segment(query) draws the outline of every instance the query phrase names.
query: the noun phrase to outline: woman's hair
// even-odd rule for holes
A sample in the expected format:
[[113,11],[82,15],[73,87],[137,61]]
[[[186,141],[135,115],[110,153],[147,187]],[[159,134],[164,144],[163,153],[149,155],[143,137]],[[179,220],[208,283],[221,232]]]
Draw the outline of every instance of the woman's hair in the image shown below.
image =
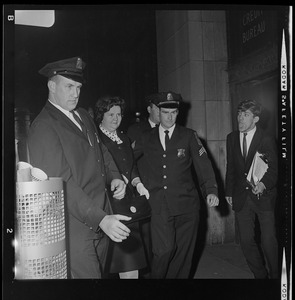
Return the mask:
[[243,112],[249,110],[253,113],[254,116],[260,116],[262,109],[261,104],[260,104],[253,100],[247,100],[240,102],[237,109],[239,113],[240,112]]
[[94,119],[97,124],[100,124],[103,118],[104,114],[105,113],[109,111],[113,106],[119,106],[121,109],[122,116],[123,115],[125,107],[125,100],[117,96],[105,96],[98,99],[95,105],[94,111],[95,115],[94,114]]

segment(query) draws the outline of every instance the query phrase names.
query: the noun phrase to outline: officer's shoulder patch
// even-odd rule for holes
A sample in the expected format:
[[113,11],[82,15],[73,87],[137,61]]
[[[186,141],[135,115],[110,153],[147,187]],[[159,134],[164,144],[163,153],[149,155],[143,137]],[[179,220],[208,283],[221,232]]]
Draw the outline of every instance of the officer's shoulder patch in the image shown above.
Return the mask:
[[197,134],[198,133],[194,131],[194,135],[196,139],[199,146],[198,152],[199,154],[199,156],[201,156],[205,153],[207,153],[204,147],[203,146],[203,145],[200,139]]

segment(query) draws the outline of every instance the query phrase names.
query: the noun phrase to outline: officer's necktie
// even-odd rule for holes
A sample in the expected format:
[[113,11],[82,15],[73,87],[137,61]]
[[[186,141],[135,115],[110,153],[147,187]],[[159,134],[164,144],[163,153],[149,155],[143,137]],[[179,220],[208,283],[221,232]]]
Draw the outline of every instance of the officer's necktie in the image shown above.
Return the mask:
[[244,161],[246,161],[247,153],[247,142],[246,137],[247,133],[244,133],[243,142],[243,153]]
[[167,151],[167,146],[170,139],[169,136],[169,130],[165,130],[164,133],[165,131],[165,147]]
[[83,133],[84,133],[85,136],[87,136],[87,130],[85,125],[82,121],[74,111],[73,109],[72,111],[70,111],[72,114],[75,120],[77,121],[81,128]]

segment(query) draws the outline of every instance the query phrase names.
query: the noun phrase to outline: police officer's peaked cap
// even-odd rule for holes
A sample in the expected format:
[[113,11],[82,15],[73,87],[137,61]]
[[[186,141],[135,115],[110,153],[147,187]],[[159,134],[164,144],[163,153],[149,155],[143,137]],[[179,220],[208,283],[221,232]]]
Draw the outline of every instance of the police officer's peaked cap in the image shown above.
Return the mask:
[[175,93],[171,91],[167,91],[169,92],[163,92],[159,93],[159,100],[158,107],[169,108],[178,108],[180,103],[182,100],[182,98],[180,94]]
[[170,91],[166,92],[162,92],[150,95],[151,96],[146,97],[146,99],[149,103],[153,103],[159,107],[170,108],[178,108],[180,103],[182,100],[182,99],[181,95]]
[[66,59],[53,62],[47,64],[41,69],[39,71],[40,74],[48,78],[50,78],[56,75],[60,75],[78,82],[83,83],[84,81],[83,75],[83,71],[86,65],[80,57],[75,57],[67,59]]
[[156,105],[158,105],[160,101],[160,99],[158,95],[158,93],[156,93],[146,96],[146,98],[145,99],[148,105],[152,103]]

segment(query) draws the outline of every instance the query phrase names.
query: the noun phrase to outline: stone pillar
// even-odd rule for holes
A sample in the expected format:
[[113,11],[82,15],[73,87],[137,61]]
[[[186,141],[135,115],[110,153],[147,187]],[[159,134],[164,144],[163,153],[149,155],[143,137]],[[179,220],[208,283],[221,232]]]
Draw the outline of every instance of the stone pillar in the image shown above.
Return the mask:
[[190,106],[187,116],[185,126],[196,130],[204,143],[216,171],[216,175],[220,190],[220,208],[208,208],[208,221],[207,242],[211,244],[234,240],[234,218],[231,209],[224,200],[224,182],[226,167],[226,136],[231,130],[231,118],[228,79],[227,65],[228,61],[226,32],[225,11],[175,10],[156,11],[157,45],[159,91],[171,90],[181,94],[184,100]]

